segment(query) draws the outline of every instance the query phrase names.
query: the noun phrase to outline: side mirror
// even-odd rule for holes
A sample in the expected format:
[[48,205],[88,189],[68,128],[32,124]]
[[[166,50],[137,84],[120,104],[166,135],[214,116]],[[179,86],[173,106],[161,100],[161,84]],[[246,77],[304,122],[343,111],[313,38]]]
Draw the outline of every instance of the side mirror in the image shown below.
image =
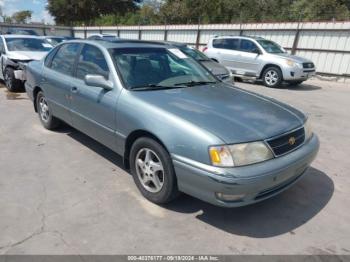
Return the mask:
[[84,80],[86,85],[91,86],[99,87],[104,89],[107,90],[112,90],[113,88],[113,83],[110,81],[105,79],[105,77],[101,75],[86,75]]
[[252,52],[259,55],[262,54],[259,48],[255,48]]

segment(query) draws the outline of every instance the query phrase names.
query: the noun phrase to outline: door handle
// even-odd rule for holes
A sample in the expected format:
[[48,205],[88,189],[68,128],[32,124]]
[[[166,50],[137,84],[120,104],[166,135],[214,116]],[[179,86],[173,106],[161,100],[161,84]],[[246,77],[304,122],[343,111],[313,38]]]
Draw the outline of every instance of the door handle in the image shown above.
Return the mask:
[[71,90],[71,92],[76,93],[78,92],[78,88],[76,87],[72,87]]

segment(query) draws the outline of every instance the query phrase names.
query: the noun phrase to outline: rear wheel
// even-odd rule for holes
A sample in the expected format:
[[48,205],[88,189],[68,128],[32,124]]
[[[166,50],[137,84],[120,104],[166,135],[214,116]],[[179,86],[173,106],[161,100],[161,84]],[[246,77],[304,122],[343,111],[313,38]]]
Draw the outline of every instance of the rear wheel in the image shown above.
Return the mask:
[[279,87],[283,79],[281,70],[277,67],[273,66],[272,67],[268,67],[268,68],[264,70],[262,77],[263,82],[265,86],[273,88],[278,87]]
[[39,118],[42,124],[45,128],[50,130],[54,129],[58,127],[60,123],[59,119],[55,118],[52,114],[52,112],[47,101],[47,100],[42,91],[39,91],[36,98],[36,106],[38,113]]
[[151,138],[144,137],[136,140],[132,146],[130,154],[130,164],[132,175],[137,186],[142,195],[150,201],[157,204],[162,204],[172,201],[178,194],[177,183],[175,173],[170,156],[163,146]]
[[7,89],[11,92],[16,92],[22,90],[23,90],[23,82],[15,78],[14,71],[14,69],[9,67],[7,67],[4,72],[4,81]]

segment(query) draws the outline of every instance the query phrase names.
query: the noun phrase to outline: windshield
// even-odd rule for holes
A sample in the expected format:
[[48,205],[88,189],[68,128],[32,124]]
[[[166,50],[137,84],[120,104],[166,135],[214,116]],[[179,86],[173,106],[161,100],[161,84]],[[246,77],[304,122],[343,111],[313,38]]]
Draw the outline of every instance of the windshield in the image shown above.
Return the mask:
[[131,89],[135,89],[141,87],[148,89],[161,88],[177,88],[187,86],[191,86],[209,83],[216,83],[217,81],[212,75],[194,60],[176,48],[120,48],[116,49],[111,49],[110,52],[113,60],[119,71],[126,86]]
[[196,49],[185,46],[184,47],[180,47],[180,50],[186,54],[187,55],[198,61],[209,61],[210,59],[205,55],[203,53]]
[[285,53],[285,51],[281,46],[274,42],[267,40],[257,40],[258,43],[263,47],[266,52],[271,53]]
[[6,42],[8,50],[11,51],[48,51],[52,49],[52,46],[48,43],[43,40],[44,39],[30,38],[6,38]]

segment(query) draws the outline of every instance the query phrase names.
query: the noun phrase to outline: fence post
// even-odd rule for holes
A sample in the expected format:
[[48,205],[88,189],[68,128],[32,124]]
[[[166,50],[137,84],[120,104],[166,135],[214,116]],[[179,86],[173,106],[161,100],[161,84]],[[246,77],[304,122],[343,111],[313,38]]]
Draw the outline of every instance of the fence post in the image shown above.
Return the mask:
[[200,41],[201,32],[200,27],[200,25],[201,21],[199,16],[198,21],[197,34],[196,38],[196,42],[195,46],[196,44],[196,49],[199,49]]
[[88,28],[84,27],[84,37],[86,40],[87,36],[87,29]]
[[300,36],[300,30],[301,32],[300,26],[301,20],[301,16],[300,14],[298,21],[297,27],[294,39],[292,48],[291,53],[293,55],[295,55],[297,50]]
[[141,40],[142,38],[142,32],[141,27],[139,24],[138,36],[138,40]]
[[164,41],[168,41],[168,32],[167,25],[167,21],[165,18],[164,31]]

